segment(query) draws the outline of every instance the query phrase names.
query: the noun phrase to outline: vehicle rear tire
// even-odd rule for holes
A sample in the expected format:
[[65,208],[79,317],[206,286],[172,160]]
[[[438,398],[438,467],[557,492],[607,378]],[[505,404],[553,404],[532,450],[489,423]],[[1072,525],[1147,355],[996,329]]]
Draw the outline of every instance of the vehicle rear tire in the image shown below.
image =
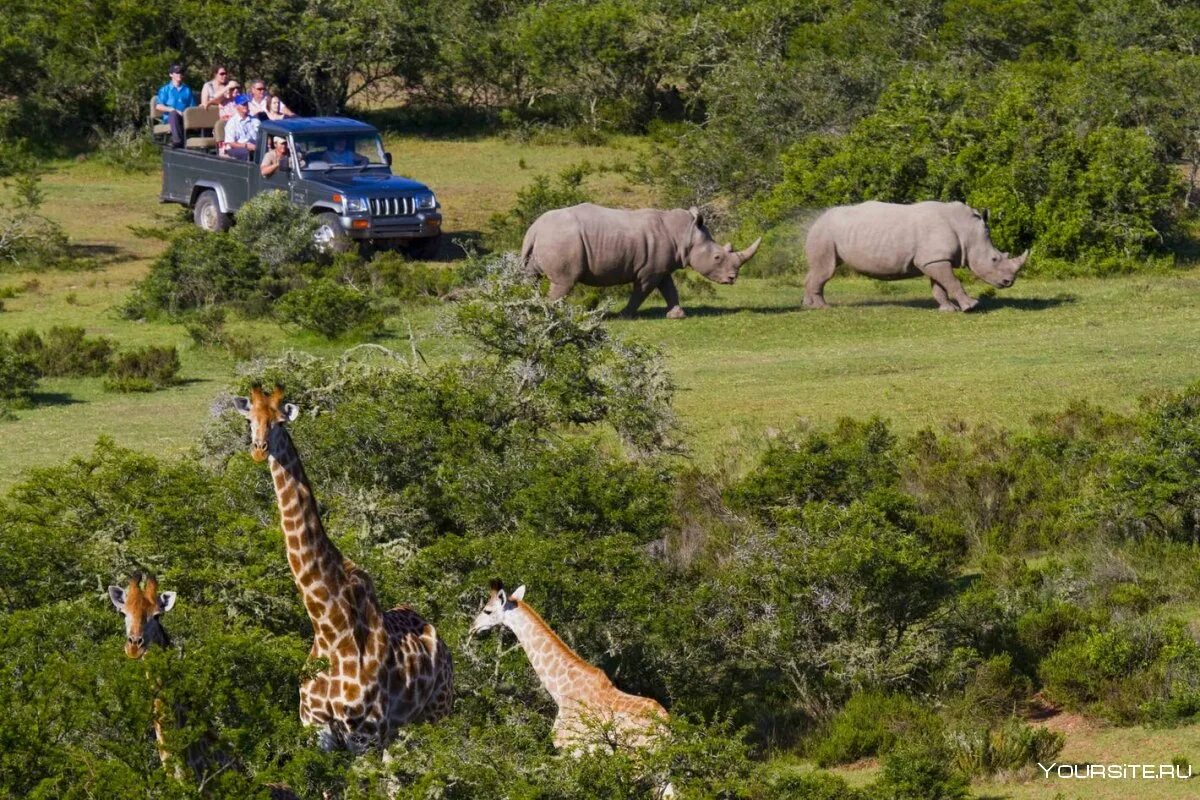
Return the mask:
[[314,234],[315,245],[321,252],[330,253],[341,253],[348,252],[355,243],[346,233],[337,215],[331,212],[322,212],[316,215],[318,226]]
[[435,260],[439,254],[442,242],[442,234],[431,237],[416,239],[411,240],[406,249],[408,256],[417,260]]
[[227,231],[231,225],[230,215],[221,212],[219,203],[216,193],[210,189],[201,193],[195,203],[193,210],[193,216],[196,225],[206,231],[219,233]]

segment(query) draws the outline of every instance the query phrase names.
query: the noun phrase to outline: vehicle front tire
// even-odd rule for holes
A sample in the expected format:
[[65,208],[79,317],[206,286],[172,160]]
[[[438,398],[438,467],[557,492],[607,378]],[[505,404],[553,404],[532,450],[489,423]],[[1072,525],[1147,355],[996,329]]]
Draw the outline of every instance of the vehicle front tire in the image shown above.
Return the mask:
[[331,253],[341,253],[348,252],[354,244],[353,240],[347,235],[337,215],[331,212],[322,212],[316,215],[318,226],[314,234],[315,244],[320,252]]
[[221,212],[219,203],[216,193],[211,190],[206,190],[199,195],[193,209],[193,217],[196,225],[202,229],[211,232],[226,232],[231,225],[230,215]]
[[416,239],[411,240],[406,249],[407,254],[413,259],[426,261],[435,260],[438,256],[441,248],[442,238],[442,234],[431,237]]

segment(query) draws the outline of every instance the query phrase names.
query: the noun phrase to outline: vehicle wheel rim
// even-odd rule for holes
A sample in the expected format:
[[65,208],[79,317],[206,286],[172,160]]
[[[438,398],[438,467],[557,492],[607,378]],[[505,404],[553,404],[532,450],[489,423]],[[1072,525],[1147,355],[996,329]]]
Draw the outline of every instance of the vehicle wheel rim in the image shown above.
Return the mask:
[[210,204],[208,204],[202,209],[201,216],[202,227],[209,231],[215,231],[217,227],[217,214],[216,209]]
[[336,235],[331,226],[327,224],[323,224],[318,227],[314,233],[314,240],[319,249],[325,250],[331,247],[334,241]]

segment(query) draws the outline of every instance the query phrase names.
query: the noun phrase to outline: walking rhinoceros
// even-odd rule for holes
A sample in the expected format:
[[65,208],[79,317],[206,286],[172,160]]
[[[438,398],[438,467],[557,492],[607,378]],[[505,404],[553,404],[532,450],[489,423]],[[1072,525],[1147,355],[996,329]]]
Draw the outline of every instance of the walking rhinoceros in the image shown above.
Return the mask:
[[530,227],[525,236],[521,255],[523,263],[549,278],[551,299],[563,298],[577,282],[595,287],[634,283],[632,294],[622,314],[631,317],[646,297],[657,288],[668,305],[667,318],[677,319],[685,317],[671,273],[688,265],[707,278],[721,284],[734,284],[741,266],[757,252],[759,239],[745,250],[736,253],[729,244],[722,247],[713,241],[697,208],[666,210],[618,210],[587,203],[543,213]]
[[1009,288],[1028,256],[1028,250],[1016,259],[996,249],[990,241],[986,215],[960,202],[929,201],[906,205],[872,202],[830,208],[815,221],[805,242],[808,265],[804,305],[816,308],[828,307],[823,297],[823,286],[832,277],[838,264],[844,263],[859,273],[887,281],[923,275],[928,276],[940,311],[970,311],[979,303],[967,294],[952,268],[966,266],[977,276],[997,288]]

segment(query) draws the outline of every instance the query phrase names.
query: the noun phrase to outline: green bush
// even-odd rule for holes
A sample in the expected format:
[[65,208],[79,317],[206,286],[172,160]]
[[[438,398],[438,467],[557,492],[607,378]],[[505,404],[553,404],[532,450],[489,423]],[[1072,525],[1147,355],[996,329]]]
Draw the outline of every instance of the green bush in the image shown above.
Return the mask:
[[178,375],[181,365],[176,347],[147,346],[136,350],[122,353],[114,360],[104,384],[106,390],[121,392],[151,392],[169,387],[179,382]]
[[815,744],[810,747],[809,753],[821,767],[850,763],[868,757],[885,755],[895,748],[898,743],[910,740],[914,737],[928,737],[940,730],[940,724],[934,715],[913,700],[901,695],[889,695],[876,692],[856,693],[816,737]]
[[1015,717],[1010,717],[998,725],[961,728],[950,732],[950,745],[955,765],[962,774],[979,777],[1033,777],[1037,772],[1037,765],[1054,763],[1065,745],[1065,735],[1042,727],[1032,726]]
[[909,744],[892,752],[885,758],[880,778],[873,787],[873,794],[883,800],[964,800],[970,796],[968,778],[950,764],[948,747],[917,742]]
[[123,313],[130,318],[148,317],[164,311],[172,313],[228,302],[252,303],[262,299],[259,294],[260,283],[266,276],[263,264],[255,254],[238,239],[228,234],[213,234],[189,227],[172,240],[165,251],[153,264],[148,275],[139,284],[123,308]]
[[0,201],[0,267],[9,266],[24,270],[35,270],[59,265],[69,260],[68,240],[60,225],[39,212],[45,197],[40,186],[40,176],[33,168],[15,174],[10,178],[0,181],[0,190],[4,199]]
[[1070,708],[1083,710],[1123,724],[1142,722],[1175,723],[1193,721],[1200,712],[1200,645],[1180,620],[1143,617],[1125,621],[1115,621],[1106,628],[1072,634],[1040,664],[1040,673],[1048,696]]
[[374,332],[382,321],[382,315],[376,304],[370,296],[352,287],[323,278],[314,281],[303,288],[293,290],[277,300],[274,306],[274,313],[281,322],[295,324],[301,328],[319,333],[330,340],[356,330],[366,333]]
[[149,129],[130,125],[126,125],[111,131],[105,131],[98,127],[94,128],[96,143],[96,159],[107,166],[129,173],[145,173],[159,169],[161,160],[159,148],[154,145]]
[[6,334],[0,332],[0,407],[5,409],[14,405],[22,405],[28,402],[30,395],[36,390],[39,374],[36,361]]
[[111,340],[105,337],[87,338],[83,328],[70,326],[54,326],[42,337],[30,328],[18,334],[14,342],[16,347],[34,360],[42,377],[93,377],[105,374],[109,369],[113,358],[114,346]]
[[316,218],[307,208],[293,203],[286,191],[267,191],[254,196],[239,208],[231,235],[245,245],[248,250],[256,256],[267,271],[276,272],[285,265],[317,261],[321,256],[316,246],[314,235],[318,225]]

